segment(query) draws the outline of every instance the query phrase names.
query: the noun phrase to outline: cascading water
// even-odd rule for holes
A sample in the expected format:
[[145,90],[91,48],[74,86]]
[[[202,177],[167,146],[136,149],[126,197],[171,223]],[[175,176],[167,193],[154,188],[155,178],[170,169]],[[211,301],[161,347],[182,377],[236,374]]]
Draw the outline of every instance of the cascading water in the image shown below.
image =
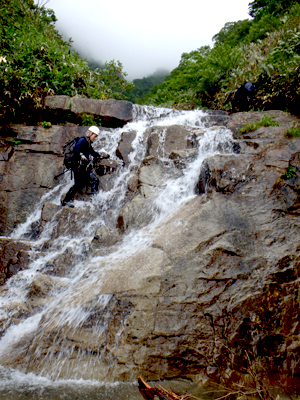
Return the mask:
[[[2,384],[0,398],[22,398],[23,393],[30,389],[41,398],[51,398],[51,392],[56,390],[67,393],[73,381],[73,388],[81,384],[81,391],[87,384],[92,392],[96,391],[98,398],[110,398],[109,389],[113,395],[116,386],[97,382],[100,370],[103,376],[110,370],[110,377],[113,366],[102,366],[102,355],[108,345],[104,338],[108,336],[107,307],[114,293],[102,292],[102,288],[114,273],[120,278],[120,267],[126,259],[145,253],[153,241],[157,227],[173,214],[186,202],[195,196],[195,188],[203,160],[214,153],[232,153],[232,137],[230,131],[224,128],[209,127],[202,111],[182,111],[135,106],[133,122],[126,124],[126,131],[137,131],[132,146],[133,150],[130,154],[130,165],[120,168],[115,172],[113,185],[108,191],[102,191],[89,202],[75,200],[75,209],[82,211],[71,220],[64,222],[73,228],[64,230],[62,235],[57,227],[58,219],[65,209],[59,207],[56,215],[45,226],[38,239],[30,240],[32,261],[28,269],[20,272],[8,281],[1,293],[1,317],[3,332],[0,342],[0,377]],[[196,138],[197,156],[187,158],[179,174],[166,174],[164,183],[149,201],[148,208],[152,214],[147,224],[139,229],[132,229],[119,240],[110,254],[93,253],[88,249],[98,227],[115,229],[120,211],[124,206],[129,179],[139,167],[146,154],[145,130],[150,127],[166,127],[159,131],[159,159],[168,171],[174,170],[174,162],[165,156],[164,149],[165,134],[167,127],[173,125],[183,125],[188,130],[203,129],[204,133]],[[17,239],[28,238],[32,224],[40,220],[42,207],[46,201],[59,205],[61,197],[72,184],[67,173],[58,185],[43,197],[27,221],[13,232],[12,237]],[[39,306],[30,307],[30,291],[45,274],[49,274],[54,261],[60,257],[62,261],[68,256],[69,261],[68,272],[62,276],[52,276],[52,286],[46,302],[41,299]],[[97,151],[103,150],[114,156],[124,128],[104,131],[94,144]],[[95,309],[101,316],[90,331],[90,348],[79,348],[75,343],[78,330],[95,317]],[[121,319],[114,337],[115,344],[122,335],[126,314]],[[127,385],[122,398],[134,398],[134,388]],[[44,387],[45,397],[39,391],[38,387]],[[123,271],[125,280],[128,271]],[[36,375],[27,372],[34,371]]]

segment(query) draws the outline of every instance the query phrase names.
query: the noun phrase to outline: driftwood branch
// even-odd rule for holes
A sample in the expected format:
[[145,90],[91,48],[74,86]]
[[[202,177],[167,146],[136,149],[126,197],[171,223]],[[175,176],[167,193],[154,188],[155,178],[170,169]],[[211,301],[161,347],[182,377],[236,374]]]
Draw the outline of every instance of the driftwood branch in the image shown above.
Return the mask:
[[138,387],[141,394],[144,398],[146,400],[182,400],[183,398],[178,396],[172,392],[170,392],[162,388],[153,388],[148,385],[141,377],[138,377]]

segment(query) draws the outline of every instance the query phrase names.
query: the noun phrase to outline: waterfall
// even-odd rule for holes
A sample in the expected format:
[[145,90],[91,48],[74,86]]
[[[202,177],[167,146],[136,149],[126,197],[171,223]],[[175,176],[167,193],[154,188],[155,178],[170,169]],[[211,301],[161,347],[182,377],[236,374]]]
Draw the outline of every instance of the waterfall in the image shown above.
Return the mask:
[[[56,234],[58,217],[69,210],[60,207],[52,220],[47,222],[38,238],[31,241],[31,262],[29,268],[20,272],[8,281],[0,297],[3,332],[0,341],[0,379],[7,388],[12,387],[14,381],[39,382],[42,386],[53,385],[69,384],[68,379],[95,383],[99,376],[109,374],[113,377],[114,362],[103,364],[102,356],[112,345],[108,325],[111,301],[115,293],[103,290],[113,279],[114,275],[126,280],[141,273],[138,267],[129,272],[120,268],[128,258],[146,263],[149,249],[160,226],[186,203],[195,197],[195,189],[203,160],[216,153],[232,153],[232,133],[224,127],[211,127],[206,113],[201,110],[183,111],[135,105],[134,110],[134,119],[123,128],[103,130],[93,145],[96,150],[108,152],[114,159],[123,131],[136,131],[136,136],[133,142],[129,165],[117,169],[111,188],[106,191],[101,191],[90,201],[75,200],[75,210],[80,211],[80,216],[65,222],[71,225],[72,229],[63,231],[62,235]],[[158,159],[164,166],[167,172],[164,182],[149,200],[148,209],[152,212],[148,222],[139,228],[134,228],[124,233],[108,254],[90,250],[90,245],[99,226],[115,231],[120,212],[126,203],[126,195],[129,180],[140,166],[146,154],[145,130],[160,126]],[[195,155],[185,160],[179,173],[173,173],[175,163],[165,156],[164,149],[166,129],[173,125],[182,125],[192,134],[196,129],[204,131],[195,138]],[[25,223],[16,228],[10,237],[21,240],[27,238],[32,223],[40,220],[43,204],[49,202],[59,206],[61,197],[71,185],[70,174],[66,173],[55,188],[44,195]],[[40,304],[30,308],[30,294],[45,276],[51,276],[51,286],[46,302],[41,297]],[[90,348],[77,348],[78,332],[83,326],[88,325],[94,320],[89,331]],[[68,272],[60,276],[52,276],[49,272],[58,258],[68,259]],[[122,336],[126,320],[126,313],[121,316],[114,337],[114,347]],[[115,288],[122,288],[122,282],[115,282]]]

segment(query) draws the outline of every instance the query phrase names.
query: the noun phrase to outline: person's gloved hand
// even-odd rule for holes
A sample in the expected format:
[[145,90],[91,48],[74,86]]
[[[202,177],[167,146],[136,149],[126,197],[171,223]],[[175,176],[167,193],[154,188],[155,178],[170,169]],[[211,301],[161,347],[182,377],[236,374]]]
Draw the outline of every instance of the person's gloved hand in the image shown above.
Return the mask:
[[94,161],[97,162],[100,160],[100,154],[99,153],[95,153],[94,157]]
[[88,161],[88,160],[85,155],[81,153],[80,156],[82,161]]
[[102,159],[106,159],[110,157],[109,154],[105,153],[106,152],[102,152],[100,153],[96,153],[94,158],[96,162],[101,160]]
[[100,154],[98,153],[100,158],[102,159],[106,159],[111,157],[110,156],[109,154],[105,152],[101,152]]

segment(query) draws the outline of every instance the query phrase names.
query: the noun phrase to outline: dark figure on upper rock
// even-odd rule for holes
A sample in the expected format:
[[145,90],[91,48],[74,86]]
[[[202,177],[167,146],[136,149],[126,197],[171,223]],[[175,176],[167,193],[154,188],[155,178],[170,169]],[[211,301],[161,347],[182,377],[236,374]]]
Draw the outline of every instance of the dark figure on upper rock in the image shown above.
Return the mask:
[[85,137],[79,137],[73,151],[71,172],[74,173],[74,178],[75,182],[74,184],[67,193],[63,201],[61,202],[62,206],[66,206],[73,207],[72,203],[71,203],[76,193],[82,193],[83,188],[90,184],[92,196],[98,193],[99,184],[99,180],[93,171],[93,162],[96,162],[104,158],[109,158],[109,154],[99,154],[93,149],[92,144],[98,136],[100,131],[98,127],[92,125],[88,130]]
[[255,85],[250,81],[246,81],[243,85],[233,91],[231,91],[224,104],[225,105],[230,102],[231,102],[231,113],[237,112],[248,111],[253,102],[253,98],[255,89]]

